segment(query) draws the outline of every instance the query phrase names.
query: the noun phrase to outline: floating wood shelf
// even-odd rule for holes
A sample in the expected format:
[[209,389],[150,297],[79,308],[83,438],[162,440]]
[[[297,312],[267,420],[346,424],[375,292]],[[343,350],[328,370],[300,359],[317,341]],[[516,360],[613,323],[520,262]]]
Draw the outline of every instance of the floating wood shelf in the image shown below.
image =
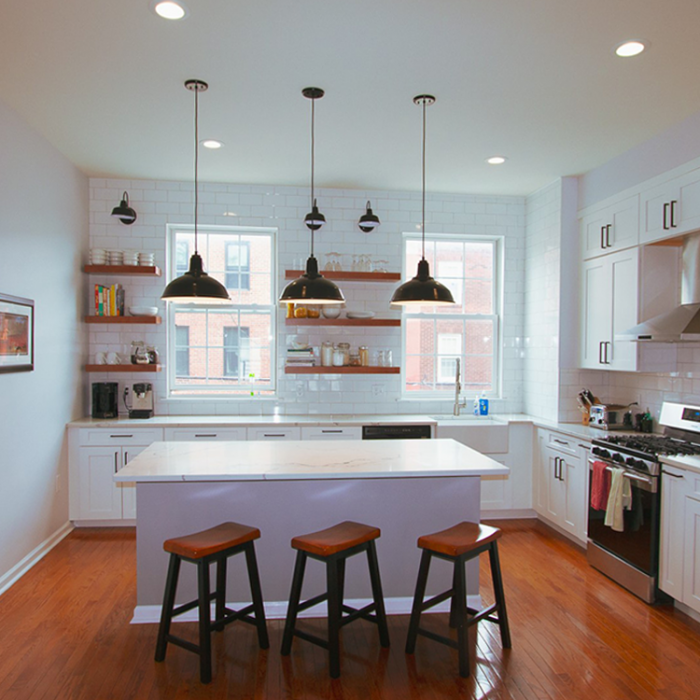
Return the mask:
[[98,316],[92,315],[84,317],[85,322],[95,324],[153,324],[157,325],[162,323],[162,317],[158,316]]
[[[348,271],[328,271],[320,270],[321,274],[328,279],[335,280],[354,281],[387,282],[400,281],[401,277],[400,273],[386,272],[370,272]],[[294,279],[302,275],[306,271],[298,270],[285,270],[285,279]]]
[[301,366],[299,367],[286,365],[285,370],[285,374],[400,374],[400,367],[357,366],[342,366],[338,367],[324,366]]
[[152,372],[160,372],[162,369],[162,365],[158,364],[120,364],[116,365],[108,364],[89,364],[85,366],[85,372],[100,372],[104,373],[121,372],[145,373]]
[[287,318],[284,325],[293,326],[337,326],[364,327],[368,326],[379,327],[397,327],[401,325],[401,319],[381,319],[376,318],[366,319],[355,319],[339,318],[335,319],[317,318]]
[[84,266],[84,272],[89,273],[125,275],[138,275],[161,276],[161,269],[156,266],[124,265],[91,265],[89,264]]

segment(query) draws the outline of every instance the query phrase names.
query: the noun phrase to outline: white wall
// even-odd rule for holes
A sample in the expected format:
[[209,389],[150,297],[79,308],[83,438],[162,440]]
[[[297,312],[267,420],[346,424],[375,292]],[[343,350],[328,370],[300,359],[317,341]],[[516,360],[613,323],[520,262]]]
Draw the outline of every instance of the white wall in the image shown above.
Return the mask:
[[67,456],[64,424],[84,414],[82,363],[87,342],[80,319],[82,307],[81,255],[87,244],[88,179],[25,123],[5,103],[0,101],[0,288],[0,292],[35,300],[35,371],[0,375],[0,477],[2,485],[0,492],[0,588],[12,578],[12,570],[33,550],[68,522]]
[[[427,413],[451,411],[452,400],[430,402],[400,399],[401,378],[397,375],[330,375],[283,375],[284,352],[294,328],[284,326],[284,310],[278,312],[278,396],[276,400],[166,400],[166,372],[150,376],[156,388],[157,414],[280,414]],[[512,197],[430,194],[425,205],[429,232],[503,236],[505,252],[503,264],[505,279],[502,334],[503,372],[503,399],[493,401],[493,410],[516,413],[522,409],[522,361],[520,357],[524,282],[524,198]],[[91,179],[90,184],[90,246],[111,249],[134,249],[154,252],[157,264],[165,269],[166,223],[191,224],[193,216],[193,183]],[[387,260],[390,271],[401,270],[402,232],[415,232],[420,219],[420,193],[326,189],[317,190],[318,203],[328,222],[316,236],[316,255],[322,268],[326,262],[325,253],[333,251],[343,254],[344,269],[348,269],[353,255],[364,253]],[[284,284],[283,273],[308,257],[310,238],[302,220],[309,208],[308,188],[233,185],[200,183],[200,224],[274,227],[278,229],[279,286]],[[90,356],[100,351],[123,352],[133,339],[142,339],[164,351],[166,346],[166,324],[143,327],[90,326]],[[396,365],[401,363],[401,330],[394,328],[354,329],[328,328],[304,335],[314,347],[326,338],[338,341],[342,335],[355,347],[364,343],[371,348],[392,348]],[[389,309],[389,299],[398,283],[380,284],[342,283],[349,309],[376,311],[378,316],[399,315]],[[94,277],[90,283],[121,281],[128,293],[127,306],[140,303],[165,307],[159,298],[165,283],[162,278],[106,280]],[[139,218],[132,226],[125,226],[108,215],[126,189]],[[368,199],[382,223],[376,232],[364,235],[356,225]],[[90,374],[90,381],[120,380],[120,384],[144,380],[144,375],[110,375]],[[86,283],[86,304],[91,291]],[[223,216],[224,212],[235,212],[237,216]]]

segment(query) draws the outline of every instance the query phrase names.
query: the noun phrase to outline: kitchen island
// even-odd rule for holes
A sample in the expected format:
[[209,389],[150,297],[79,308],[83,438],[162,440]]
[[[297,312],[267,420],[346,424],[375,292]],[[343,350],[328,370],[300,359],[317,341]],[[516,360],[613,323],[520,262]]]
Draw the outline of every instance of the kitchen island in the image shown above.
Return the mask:
[[[169,558],[162,548],[163,541],[231,520],[260,528],[262,535],[256,546],[267,616],[284,616],[294,561],[290,541],[293,536],[321,529],[347,519],[381,527],[382,535],[376,544],[388,613],[409,613],[420,556],[415,543],[419,535],[443,529],[463,520],[480,521],[480,477],[509,474],[508,468],[452,439],[429,440],[327,441],[155,442],[115,475],[115,481],[137,483],[137,605],[134,622],[157,622]],[[359,556],[348,561],[346,597],[360,601],[369,597],[366,563]],[[231,559],[227,599],[235,605],[250,598],[241,557]],[[195,567],[184,566],[177,597],[182,602],[195,597]],[[323,567],[310,565],[304,592],[320,592],[324,584]],[[429,592],[449,587],[451,571],[436,564]],[[466,573],[474,602],[478,602],[478,562],[472,562]]]

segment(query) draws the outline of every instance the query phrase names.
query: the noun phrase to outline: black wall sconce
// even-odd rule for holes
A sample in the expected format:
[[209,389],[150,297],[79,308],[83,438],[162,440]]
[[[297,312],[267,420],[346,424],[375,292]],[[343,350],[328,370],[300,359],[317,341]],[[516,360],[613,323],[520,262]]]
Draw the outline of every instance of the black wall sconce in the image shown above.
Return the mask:
[[129,200],[128,193],[124,191],[122,199],[119,205],[112,210],[111,216],[119,219],[124,225],[131,225],[137,218],[137,213],[133,208],[129,206]]
[[380,220],[373,212],[371,208],[371,203],[368,199],[366,207],[366,212],[359,218],[358,225],[363,232],[367,233],[371,232],[380,225]]

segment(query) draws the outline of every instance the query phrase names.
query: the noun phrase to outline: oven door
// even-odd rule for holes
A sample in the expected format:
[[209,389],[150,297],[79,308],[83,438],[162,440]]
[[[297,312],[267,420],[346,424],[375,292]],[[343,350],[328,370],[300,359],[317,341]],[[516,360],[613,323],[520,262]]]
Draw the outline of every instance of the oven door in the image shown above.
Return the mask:
[[[588,510],[588,538],[592,542],[649,575],[655,576],[658,568],[659,512],[658,477],[639,472],[629,469],[625,469],[624,475],[629,478],[632,489],[632,509],[624,511],[624,531],[618,532],[604,524],[606,511],[593,509],[589,501]],[[592,458],[589,462],[589,494],[592,484]],[[612,462],[611,466],[620,466]]]

